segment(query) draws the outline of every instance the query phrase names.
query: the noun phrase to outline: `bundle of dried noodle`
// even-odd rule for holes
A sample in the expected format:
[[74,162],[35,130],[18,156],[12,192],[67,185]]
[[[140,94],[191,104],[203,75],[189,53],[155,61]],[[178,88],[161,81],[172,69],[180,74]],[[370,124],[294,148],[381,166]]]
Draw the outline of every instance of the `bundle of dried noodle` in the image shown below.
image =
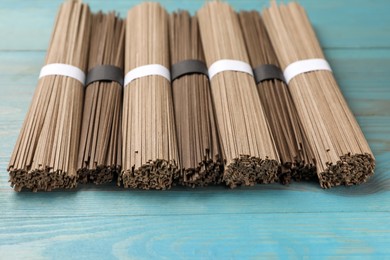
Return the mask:
[[[253,185],[257,183],[270,183],[276,181],[279,162],[279,158],[264,113],[253,76],[244,72],[238,72],[233,70],[223,71],[211,78],[211,89],[215,107],[217,127],[219,131],[222,153],[226,161],[225,170],[223,178],[228,186],[233,187],[240,185]],[[220,2],[210,2],[198,11],[199,26],[207,64],[209,68],[215,62],[226,59],[247,63],[249,62],[242,33],[237,15],[228,4]]]
[[171,187],[174,176],[178,170],[178,157],[172,98],[170,80],[160,75],[150,75],[149,67],[140,67],[143,66],[152,65],[159,68],[169,68],[169,52],[168,13],[157,3],[150,3],[146,2],[134,7],[128,13],[126,31],[125,60],[125,72],[133,72],[126,75],[139,75],[140,69],[148,75],[136,78],[126,85],[124,90],[122,136],[123,138],[122,171],[118,180],[123,183],[125,187],[145,189],[167,189]]
[[113,13],[105,14],[100,12],[93,15],[90,45],[87,84],[85,92],[82,126],[78,159],[78,165],[79,183],[93,182],[96,184],[100,184],[112,181],[114,177],[120,172],[121,166],[121,125],[122,103],[122,85],[117,81],[108,79],[105,74],[114,70],[123,81],[124,41],[124,31],[125,33],[124,21]]
[[[56,188],[74,188],[77,184],[77,157],[81,120],[84,88],[81,80],[62,75],[48,75],[40,78],[30,107],[24,122],[8,167],[10,174],[10,181],[15,190],[20,191],[23,187],[34,191],[41,190],[50,190]],[[78,1],[68,1],[61,5],[57,18],[49,49],[47,50],[46,64],[62,64],[74,66],[82,74],[86,72],[91,15],[88,6]]]
[[182,71],[183,75],[173,80],[172,85],[176,124],[181,171],[178,181],[180,184],[193,187],[196,186],[205,186],[209,184],[217,184],[221,181],[223,166],[219,150],[218,139],[214,115],[209,82],[199,32],[198,22],[196,17],[191,17],[187,11],[181,11],[170,16],[170,42],[172,73],[183,68],[187,64],[193,64],[197,65],[200,71],[202,67],[206,73],[204,74],[194,71]]
[[316,177],[314,155],[311,148],[308,144],[301,122],[285,81],[265,27],[259,13],[255,11],[250,12],[240,12],[239,16],[246,44],[252,67],[259,72],[258,76],[261,78],[256,78],[259,95],[272,132],[282,165],[279,180],[283,183],[289,183],[291,178],[296,180],[309,179]]
[[309,64],[314,60],[321,63],[324,69],[297,74],[288,82],[291,95],[295,104],[310,146],[314,152],[318,178],[322,187],[327,188],[339,185],[352,185],[364,182],[373,174],[375,166],[375,159],[361,130],[346,102],[339,88],[331,71],[323,65],[325,58],[313,29],[303,7],[296,3],[277,6],[276,2],[272,2],[271,7],[265,10],[263,14],[263,19],[283,71],[290,65],[290,72],[292,64],[308,60]]

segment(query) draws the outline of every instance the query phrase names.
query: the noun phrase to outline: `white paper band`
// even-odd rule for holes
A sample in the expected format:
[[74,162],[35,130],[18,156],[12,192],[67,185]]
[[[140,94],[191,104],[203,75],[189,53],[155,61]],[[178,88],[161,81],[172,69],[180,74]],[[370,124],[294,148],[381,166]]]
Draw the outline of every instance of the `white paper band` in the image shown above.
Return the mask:
[[325,70],[332,71],[327,61],[323,59],[309,59],[305,60],[302,60],[294,62],[287,66],[285,70],[284,71],[284,76],[287,82],[287,83],[296,76],[303,73],[320,70]]
[[58,75],[70,77],[75,79],[79,81],[84,85],[86,76],[84,72],[80,69],[77,67],[68,64],[54,63],[52,64],[48,64],[42,67],[39,77],[40,78],[47,76],[54,75]]
[[171,80],[170,71],[166,67],[159,64],[149,64],[151,65],[146,65],[138,67],[129,71],[125,76],[124,86],[128,85],[130,82],[138,78],[139,78],[152,75],[157,75],[161,76],[165,78],[169,81]]
[[249,74],[253,76],[253,71],[251,66],[247,63],[242,61],[236,60],[223,59],[215,62],[210,66],[208,71],[210,80],[217,74],[224,71],[234,71],[243,72]]

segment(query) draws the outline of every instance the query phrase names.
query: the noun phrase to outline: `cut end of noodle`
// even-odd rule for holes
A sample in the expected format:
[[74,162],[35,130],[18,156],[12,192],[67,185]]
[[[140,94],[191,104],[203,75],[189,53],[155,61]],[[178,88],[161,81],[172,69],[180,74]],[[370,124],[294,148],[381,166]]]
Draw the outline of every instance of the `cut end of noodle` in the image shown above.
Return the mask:
[[84,184],[89,183],[93,183],[97,185],[108,183],[112,182],[116,177],[120,171],[120,167],[114,166],[100,166],[93,170],[85,168],[79,169],[78,172],[78,183]]
[[252,157],[247,155],[242,155],[238,158],[234,158],[232,163],[226,166],[225,172],[223,178],[223,179],[228,187],[233,188],[239,186],[252,186],[257,183],[262,184],[272,183],[278,180],[278,175],[279,161],[272,159],[261,159],[256,157]]
[[176,162],[172,161],[163,160],[157,159],[159,160],[151,161],[147,162],[137,169],[125,170],[123,171],[118,179],[118,186],[122,182],[125,188],[143,189],[146,190],[152,189],[163,190],[170,189],[172,185],[174,177],[177,173],[178,169]]
[[292,167],[291,168],[291,179],[298,182],[301,181],[318,181],[318,179],[315,165],[313,164],[309,164],[303,161],[299,162],[295,162],[294,166]]
[[221,172],[223,172],[223,162],[217,158],[214,160],[210,159],[206,159],[199,163],[198,167],[192,168],[183,169],[183,177],[179,178],[178,183],[181,185],[194,188],[197,187],[205,187],[209,185],[214,185],[222,183],[222,177]]
[[75,188],[77,185],[77,175],[70,175],[65,172],[61,171],[50,171],[44,170],[38,169],[40,170],[36,170],[28,172],[24,170],[10,170],[10,177],[11,187],[13,187],[15,191],[20,191],[24,188],[31,190],[34,192],[41,191],[50,191],[54,189],[62,188],[67,189]]
[[375,158],[370,154],[367,153],[363,154],[348,154],[341,156],[339,161],[336,164],[328,163],[326,168],[324,172],[319,173],[319,178],[320,184],[322,188],[330,188],[335,186],[344,185],[348,186],[360,184],[365,182],[374,174],[375,164]]

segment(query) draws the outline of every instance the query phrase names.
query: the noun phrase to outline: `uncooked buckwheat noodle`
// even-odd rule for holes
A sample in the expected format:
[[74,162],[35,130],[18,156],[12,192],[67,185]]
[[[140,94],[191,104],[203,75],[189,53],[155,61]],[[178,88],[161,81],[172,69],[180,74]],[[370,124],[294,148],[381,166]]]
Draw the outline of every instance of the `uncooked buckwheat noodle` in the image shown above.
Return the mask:
[[[327,70],[320,70],[300,74],[291,79],[289,86],[292,97],[295,103],[310,145],[313,149],[315,156],[318,176],[321,187],[326,188],[339,185],[351,185],[365,182],[374,173],[375,159],[361,130],[347,104],[331,72]],[[308,18],[303,7],[296,3],[279,6],[273,1],[270,8],[264,10],[263,18],[282,69],[294,62],[307,59],[324,59],[324,55]]]
[[[121,125],[122,103],[122,87],[118,82],[114,81],[102,80],[104,81],[96,81],[86,86],[84,102],[82,126],[78,159],[78,163],[79,183],[92,182],[99,184],[111,182],[113,178],[120,171],[121,159]],[[100,65],[109,65],[114,66],[123,71],[124,51],[124,35],[125,29],[123,20],[116,16],[114,12],[107,14],[99,13],[93,15],[88,68],[90,71]]]
[[[219,150],[217,132],[215,122],[209,82],[207,75],[196,73],[184,75],[176,79],[172,82],[172,86],[178,144],[180,163],[182,170],[178,182],[183,185],[194,187],[220,183],[223,168]],[[196,60],[204,63],[204,56],[199,33],[197,17],[191,17],[189,13],[185,11],[181,11],[170,16],[170,38],[171,64],[175,64],[189,60]]]
[[[77,157],[81,120],[84,88],[82,83],[75,79],[67,76],[52,75],[40,78],[36,90],[9,163],[10,181],[15,190],[20,191],[23,187],[34,191],[41,190],[50,190],[56,188],[74,188],[77,184]],[[61,63],[75,66],[85,72],[87,64],[88,46],[90,31],[90,14],[89,7],[79,1],[68,1],[61,5],[57,18],[46,58],[46,64]]]
[[[215,107],[217,125],[220,135],[222,153],[226,161],[225,171],[223,177],[227,185],[233,187],[240,185],[253,185],[257,183],[270,183],[276,181],[279,162],[277,151],[266,120],[253,76],[246,73],[234,71],[223,71],[211,78],[211,89]],[[237,15],[229,5],[225,3],[216,1],[208,3],[198,11],[198,16],[201,35],[206,61],[209,68],[215,62],[222,59],[231,59],[249,63],[249,60]]]
[[[307,179],[312,179],[316,176],[314,158],[312,150],[308,144],[299,118],[297,112],[286,83],[281,80],[274,79],[258,82],[258,91],[278,150],[282,165],[281,170],[281,174],[279,178],[282,183],[288,183],[291,177],[296,180]],[[258,66],[271,64],[280,67],[264,25],[259,13],[255,11],[251,12],[240,12],[239,15],[246,44],[252,67],[257,68]]]
[[[171,88],[170,81],[159,75],[150,75],[133,80],[124,88],[123,119],[122,131],[123,135],[122,172],[118,181],[123,183],[125,187],[147,189],[166,189],[171,187],[173,178],[178,170],[178,156]],[[169,53],[168,14],[158,3],[150,3],[146,2],[132,8],[128,13],[126,31],[125,56],[125,69],[126,73],[140,66],[155,64],[170,68]]]

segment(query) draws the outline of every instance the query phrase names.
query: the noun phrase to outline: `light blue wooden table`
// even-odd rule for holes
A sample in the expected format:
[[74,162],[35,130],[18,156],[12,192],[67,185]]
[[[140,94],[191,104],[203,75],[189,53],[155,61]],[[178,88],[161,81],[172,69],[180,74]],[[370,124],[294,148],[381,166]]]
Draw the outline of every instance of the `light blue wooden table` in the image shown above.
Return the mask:
[[[221,187],[198,189],[175,188],[169,191],[134,191],[119,189],[113,185],[99,186],[80,186],[76,192],[55,191],[50,193],[15,192],[9,187],[6,169],[11,152],[36,85],[38,73],[43,63],[55,16],[60,1],[39,0],[31,1],[0,0],[0,239],[0,259],[82,258],[87,259],[100,258],[142,259],[161,258],[171,259],[188,258],[220,259],[239,258],[301,258],[305,256],[312,258],[326,258],[333,255],[342,258],[356,257],[381,259],[390,257],[390,29],[390,0],[325,0],[321,1],[299,0],[306,8],[340,85],[372,148],[377,160],[376,174],[368,183],[355,187],[341,187],[323,191],[317,184],[295,183],[288,186],[271,185],[231,190]],[[138,2],[127,0],[115,1],[89,0],[93,11],[117,9],[124,16],[127,10]],[[205,1],[181,1],[167,0],[162,3],[170,12],[178,8],[196,11]],[[260,9],[266,6],[268,1],[231,0],[231,4],[237,9]]]

